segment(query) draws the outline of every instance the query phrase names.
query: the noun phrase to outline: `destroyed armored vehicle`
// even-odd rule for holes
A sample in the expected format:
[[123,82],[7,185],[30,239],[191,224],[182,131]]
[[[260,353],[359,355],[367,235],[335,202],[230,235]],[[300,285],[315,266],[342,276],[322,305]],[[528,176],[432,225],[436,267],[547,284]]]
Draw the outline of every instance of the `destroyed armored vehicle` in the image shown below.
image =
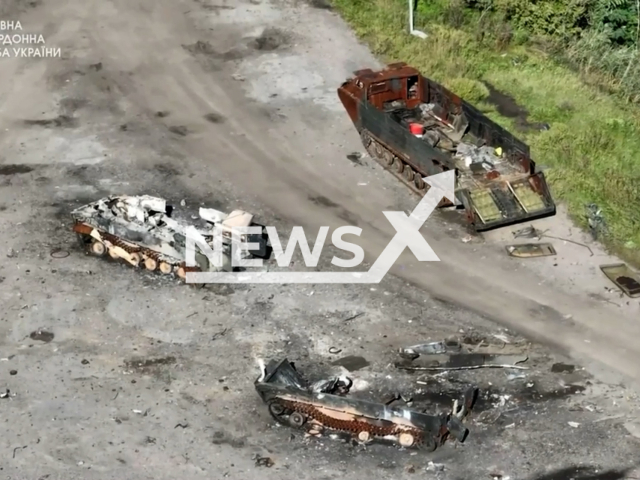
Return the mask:
[[375,441],[391,442],[406,448],[422,448],[432,451],[451,437],[463,443],[469,432],[462,421],[473,408],[478,396],[478,389],[472,386],[464,395],[462,402],[455,401],[450,414],[429,415],[404,408],[392,407],[379,403],[345,397],[352,383],[349,378],[336,378],[309,384],[296,370],[293,364],[286,360],[270,362],[255,383],[256,389],[272,416],[278,423],[303,430],[312,435],[331,434],[346,435],[358,443],[366,444]]
[[[214,234],[220,232],[222,240],[221,262],[211,263],[202,248],[195,242],[195,259],[197,266],[186,266],[186,239],[188,224],[173,217],[174,208],[161,198],[149,196],[130,196],[122,195],[104,198],[74,210],[71,214],[74,221],[73,228],[82,247],[95,256],[107,255],[114,259],[123,259],[134,266],[143,265],[145,269],[168,275],[172,273],[185,280],[187,271],[233,271],[232,258],[268,257],[270,249],[266,228],[253,222],[253,215],[237,209],[228,215],[215,209],[199,208],[200,219],[206,222],[206,229],[195,229],[204,239],[209,248],[214,249]],[[239,227],[259,226],[262,234],[244,234]],[[238,248],[232,248],[234,242]]]
[[[529,147],[468,103],[436,82],[421,75],[418,70],[403,63],[395,63],[380,71],[360,70],[338,88],[338,96],[360,135],[367,153],[417,194],[424,195],[429,187],[423,178],[450,170],[456,171],[456,207],[465,209],[467,218],[474,230],[478,232],[556,214],[556,208],[543,173],[539,171],[530,156]],[[453,206],[446,198],[438,206]]]

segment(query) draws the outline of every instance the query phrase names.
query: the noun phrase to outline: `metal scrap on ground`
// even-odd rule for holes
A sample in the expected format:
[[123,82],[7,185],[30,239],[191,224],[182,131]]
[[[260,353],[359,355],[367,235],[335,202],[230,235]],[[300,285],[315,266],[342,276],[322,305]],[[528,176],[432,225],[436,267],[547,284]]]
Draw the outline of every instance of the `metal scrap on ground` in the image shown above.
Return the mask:
[[[450,338],[444,341],[412,346],[399,349],[399,354],[403,361],[395,364],[396,368],[403,370],[439,371],[460,370],[467,370],[483,368],[499,368],[528,369],[518,364],[526,362],[529,358],[515,347],[510,348],[504,345],[499,354],[495,353],[495,349],[488,345],[489,351],[481,351],[482,343],[474,347],[472,351],[465,347],[463,343],[453,338]],[[416,362],[419,358],[422,361]]]
[[417,359],[421,354],[431,355],[448,353],[453,352],[458,352],[461,350],[462,346],[457,339],[448,339],[443,341],[421,344],[399,349],[400,356],[412,360]]
[[549,256],[556,255],[556,251],[552,244],[548,243],[533,244],[529,243],[530,244],[507,245],[506,249],[509,255],[513,257],[526,258]]
[[633,298],[640,297],[640,276],[634,272],[624,263],[618,263],[614,264],[600,265],[601,271],[623,292],[628,296]]
[[296,370],[293,364],[285,360],[270,362],[255,382],[255,388],[275,420],[281,424],[304,430],[311,435],[342,434],[359,443],[364,444],[379,440],[392,442],[406,448],[417,447],[433,450],[452,437],[463,443],[469,432],[462,422],[470,412],[478,398],[478,388],[470,387],[464,394],[461,402],[455,402],[449,414],[429,415],[404,408],[392,407],[379,403],[346,397],[352,382],[346,378],[337,378],[309,384]]

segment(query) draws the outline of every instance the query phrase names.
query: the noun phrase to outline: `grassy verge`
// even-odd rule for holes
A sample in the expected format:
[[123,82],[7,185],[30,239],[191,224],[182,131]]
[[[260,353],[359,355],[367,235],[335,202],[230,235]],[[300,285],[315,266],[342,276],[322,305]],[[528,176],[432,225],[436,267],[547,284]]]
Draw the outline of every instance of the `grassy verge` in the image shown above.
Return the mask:
[[[334,7],[373,51],[387,62],[404,61],[420,69],[423,74],[440,82],[462,97],[478,106],[492,118],[529,143],[535,162],[550,168],[546,173],[556,200],[565,201],[573,219],[584,227],[587,223],[585,204],[595,203],[601,208],[608,232],[604,240],[608,247],[636,266],[640,266],[640,110],[590,86],[582,75],[567,68],[535,48],[522,46],[504,46],[499,34],[489,43],[468,22],[459,29],[439,23],[447,2],[431,1],[416,14],[415,27],[430,34],[426,41],[407,34],[407,0],[333,0]],[[520,133],[515,130],[511,120],[500,116],[486,101],[488,91],[482,80],[487,81],[499,90],[511,96],[529,112],[529,121],[549,123],[549,131]]]

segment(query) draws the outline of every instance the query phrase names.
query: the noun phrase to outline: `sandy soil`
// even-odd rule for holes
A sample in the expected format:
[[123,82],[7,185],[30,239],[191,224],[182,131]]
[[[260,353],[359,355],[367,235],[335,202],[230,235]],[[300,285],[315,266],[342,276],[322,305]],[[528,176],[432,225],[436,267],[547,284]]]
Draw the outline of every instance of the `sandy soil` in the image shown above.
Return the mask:
[[[114,192],[159,194],[194,209],[202,204],[227,210],[240,206],[279,228],[357,225],[364,229],[361,244],[372,261],[395,233],[381,211],[413,209],[417,200],[369,159],[353,164],[345,155],[363,149],[334,91],[354,69],[378,64],[335,14],[319,3],[171,1],[14,2],[3,3],[2,18],[21,21],[25,33],[43,34],[47,45],[61,48],[63,58],[0,58],[0,200],[3,244],[8,258],[2,264],[0,291],[5,308],[0,323],[0,384],[16,395],[0,400],[3,424],[1,469],[13,478],[223,478],[249,478],[410,477],[433,461],[446,464],[443,472],[428,472],[444,478],[468,478],[496,472],[515,478],[623,478],[624,474],[602,472],[627,466],[637,445],[631,420],[637,409],[633,383],[639,379],[636,302],[619,298],[596,268],[608,260],[595,244],[593,258],[584,247],[554,240],[559,256],[523,262],[504,256],[504,245],[512,233],[502,230],[464,244],[466,233],[454,214],[430,219],[422,231],[442,261],[422,265],[407,251],[381,285],[371,286],[220,286],[197,290],[85,255],[76,249],[68,214],[72,207]],[[415,378],[391,367],[399,346],[474,328],[490,339],[499,324],[553,349],[530,345],[531,371],[514,381],[501,371],[429,379],[435,390],[448,394],[473,381],[485,391],[480,416],[474,419],[468,445],[416,456],[387,446],[356,450],[328,440],[306,442],[274,427],[253,389],[255,358],[287,356],[312,376],[328,373],[332,345],[342,349],[341,355],[363,355],[372,364],[353,374],[370,385],[360,393],[379,399],[394,388],[412,393],[423,408],[444,408],[443,401],[421,393]],[[556,237],[581,238],[562,215],[535,224]],[[550,373],[551,364],[560,360],[587,367],[572,374]],[[43,327],[55,334],[50,344],[30,339],[29,333]],[[274,467],[261,469],[254,466],[254,452],[274,458]],[[567,474],[556,471],[586,464],[600,471]],[[62,260],[49,256],[58,247],[71,253]],[[141,367],[139,359],[163,360]],[[366,315],[345,323],[357,311]]]

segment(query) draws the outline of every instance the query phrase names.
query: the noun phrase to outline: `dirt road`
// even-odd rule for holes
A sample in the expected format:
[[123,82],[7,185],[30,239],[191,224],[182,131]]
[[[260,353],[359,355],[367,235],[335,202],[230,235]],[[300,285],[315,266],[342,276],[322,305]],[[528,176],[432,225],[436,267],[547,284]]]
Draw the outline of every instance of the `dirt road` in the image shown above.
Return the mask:
[[[317,2],[296,4],[248,2],[86,0],[82,1],[20,2],[5,6],[4,19],[21,21],[24,33],[43,34],[47,47],[60,47],[63,58],[0,58],[0,152],[6,177],[3,218],[6,248],[24,252],[30,262],[52,245],[58,245],[69,237],[61,224],[70,206],[118,191],[135,194],[145,192],[225,208],[240,205],[284,226],[302,225],[310,233],[322,226],[356,225],[364,229],[360,240],[369,260],[375,259],[394,233],[382,210],[412,210],[417,200],[370,160],[352,164],[345,155],[362,149],[357,135],[338,101],[335,89],[354,69],[377,64],[365,47],[359,45],[337,16]],[[448,216],[430,219],[422,231],[442,262],[422,265],[407,250],[391,273],[432,297],[468,312],[476,313],[564,351],[608,380],[640,380],[637,303],[614,305],[602,292],[607,283],[594,272],[601,256],[589,257],[572,244],[559,245],[560,258],[522,264],[503,255],[504,232],[488,235],[486,243],[462,243],[463,229]],[[165,334],[162,327],[147,323],[144,328],[162,341],[192,338],[194,326]],[[127,302],[136,301],[125,293],[135,278],[108,270]],[[560,217],[541,223],[564,235],[569,225]],[[102,307],[126,326],[127,322],[111,299]],[[77,289],[83,281],[73,280],[74,301],[80,309]],[[82,258],[71,262],[68,272],[81,270]],[[5,299],[20,303],[7,288]],[[59,313],[71,314],[67,304]]]
[[[375,63],[366,50],[355,42],[331,12],[315,9],[283,10],[266,3],[230,4],[226,7],[194,3],[156,2],[150,5],[113,1],[103,4],[87,2],[81,6],[37,7],[20,15],[28,32],[43,33],[48,44],[61,47],[68,59],[3,61],[3,111],[8,118],[37,118],[51,97],[76,84],[87,68],[95,84],[86,79],[82,85],[100,92],[102,105],[89,104],[88,108],[123,109],[123,124],[133,118],[146,130],[168,128],[164,135],[178,137],[161,143],[183,159],[183,187],[204,198],[213,183],[223,180],[233,187],[238,199],[250,195],[290,223],[310,229],[354,223],[364,229],[361,243],[372,260],[384,247],[394,231],[380,211],[397,206],[411,209],[412,198],[378,169],[353,167],[344,156],[360,147],[357,136],[339,105],[334,89],[356,67]],[[448,231],[432,222],[424,228],[424,234],[442,261],[437,264],[419,264],[407,250],[393,272],[437,297],[476,311],[540,340],[558,345],[583,361],[596,360],[632,378],[640,379],[639,347],[636,342],[640,328],[626,311],[589,297],[593,264],[583,251],[584,267],[578,274],[586,292],[568,292],[562,281],[551,285],[523,265],[516,269],[496,246],[461,245],[459,230]],[[133,157],[126,147],[102,130],[94,146],[112,157]],[[130,158],[131,162],[153,168],[153,159]],[[12,153],[13,137],[5,134],[5,155]],[[153,117],[158,110],[171,112],[166,118]],[[93,119],[81,129],[96,130]],[[88,65],[100,63],[101,69],[94,73]],[[270,26],[261,44],[254,42]],[[89,18],[98,18],[98,25],[89,26]],[[92,147],[88,145],[74,144],[73,150]],[[59,150],[65,157],[72,162],[69,151]]]

